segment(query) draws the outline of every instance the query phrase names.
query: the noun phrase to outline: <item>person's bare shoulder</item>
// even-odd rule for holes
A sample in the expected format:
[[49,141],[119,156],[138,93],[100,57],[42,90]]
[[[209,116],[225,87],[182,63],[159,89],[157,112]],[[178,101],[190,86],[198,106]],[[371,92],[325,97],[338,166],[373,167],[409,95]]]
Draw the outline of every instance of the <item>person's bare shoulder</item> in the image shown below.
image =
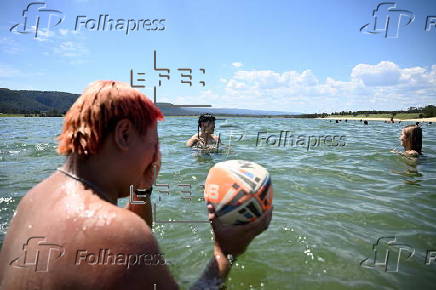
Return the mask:
[[[119,285],[119,289],[178,289],[178,286],[171,275],[167,266],[167,260],[163,253],[161,253],[157,242],[151,230],[145,222],[137,215],[127,209],[117,207],[116,211],[118,218],[107,230],[111,232],[109,238],[114,239],[112,244],[114,249],[114,253],[118,253],[125,254],[126,259],[126,263],[125,267],[113,268],[114,274],[120,279],[113,281],[113,285]],[[102,236],[98,235],[94,238],[101,240]]]
[[[154,284],[161,285],[156,289],[175,289],[177,286],[164,263],[156,240],[147,224],[136,214],[128,210],[114,205],[103,200],[89,190],[84,190],[77,182],[69,180],[65,182],[64,176],[54,174],[30,190],[21,201],[2,247],[2,261],[8,261],[21,253],[19,245],[33,236],[44,236],[47,241],[60,247],[63,253],[61,258],[54,259],[47,274],[48,283],[47,289],[59,289],[59,285],[74,285],[81,289],[155,289]],[[20,281],[22,272],[17,272],[8,283],[14,285]],[[7,275],[15,268],[4,268],[0,265],[0,276]]]
[[[73,254],[65,260],[73,261],[78,270],[68,276],[68,281],[82,280],[86,281],[86,285],[80,285],[88,289],[177,289],[177,285],[167,268],[165,256],[160,252],[157,241],[154,237],[150,228],[139,216],[127,209],[117,207],[106,202],[92,217],[88,217],[84,224],[85,231],[75,231],[75,244],[70,244],[68,251]],[[91,205],[87,208],[97,208]]]
[[198,141],[198,134],[194,134],[186,143],[186,146],[191,147]]
[[409,150],[404,152],[404,156],[409,157],[419,157],[419,153],[417,151],[413,150]]

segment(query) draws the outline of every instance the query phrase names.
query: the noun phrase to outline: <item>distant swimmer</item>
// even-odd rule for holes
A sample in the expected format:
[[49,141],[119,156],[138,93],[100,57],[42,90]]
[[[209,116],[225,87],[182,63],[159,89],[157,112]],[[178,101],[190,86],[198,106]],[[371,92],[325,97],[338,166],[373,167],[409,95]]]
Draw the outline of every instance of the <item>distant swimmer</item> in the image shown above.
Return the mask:
[[364,125],[368,125],[368,121],[366,120],[364,120]]
[[[158,107],[142,93],[132,88],[130,84],[113,81],[98,81],[91,84],[75,102],[66,114],[62,131],[58,138],[58,153],[65,156],[65,163],[48,177],[28,191],[21,199],[12,218],[0,252],[0,289],[42,289],[46,290],[69,289],[87,290],[112,289],[145,289],[168,290],[186,288],[186,276],[177,275],[183,282],[179,285],[170,271],[168,260],[178,261],[182,253],[172,253],[168,256],[159,250],[159,234],[152,231],[153,219],[152,192],[161,164],[161,157],[159,147],[158,122],[164,118]],[[195,264],[186,265],[184,275],[195,269],[199,276],[191,289],[223,289],[226,279],[237,259],[247,248],[253,239],[267,229],[272,217],[272,208],[262,213],[256,220],[247,224],[234,226],[225,224],[218,218],[214,206],[210,203],[203,219],[209,221],[214,239],[197,247],[208,254],[195,256]],[[191,243],[192,234],[185,232],[181,238],[172,240],[173,246],[183,249]],[[125,207],[118,207],[119,199],[129,197]],[[174,213],[182,213],[182,209],[167,208]],[[264,252],[262,245],[257,245],[258,254]],[[180,218],[191,218],[191,211]],[[243,273],[236,271],[233,276],[241,277]],[[205,271],[198,271],[200,262]],[[257,250],[251,249],[250,254],[255,255]],[[241,176],[253,183],[251,178]]]
[[335,120],[335,123],[339,123],[339,121],[337,120]]
[[210,114],[204,114],[199,117],[198,121],[197,134],[195,134],[186,142],[186,146],[191,147],[195,147],[201,149],[214,149],[218,146],[219,138],[218,136],[213,135],[215,128],[215,117]]
[[422,128],[418,126],[414,125],[408,125],[402,129],[401,134],[399,139],[400,139],[401,144],[404,148],[404,152],[398,152],[401,154],[407,156],[413,157],[417,157],[422,154]]

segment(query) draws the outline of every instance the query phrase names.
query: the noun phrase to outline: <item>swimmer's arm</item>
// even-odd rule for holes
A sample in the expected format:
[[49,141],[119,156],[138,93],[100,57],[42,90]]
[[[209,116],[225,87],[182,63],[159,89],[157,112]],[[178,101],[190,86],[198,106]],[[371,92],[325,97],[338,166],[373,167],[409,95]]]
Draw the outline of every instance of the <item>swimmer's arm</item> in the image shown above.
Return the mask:
[[404,155],[408,157],[418,157],[419,155],[419,153],[417,151],[413,150],[407,150],[409,151],[405,151],[403,155]]
[[214,255],[203,272],[200,278],[191,286],[190,290],[205,289],[220,289],[224,287],[226,278],[231,268],[231,264],[222,251],[218,246],[214,246]]
[[405,157],[418,157],[419,155],[419,153],[414,150],[404,151],[399,151],[394,149],[390,151],[393,153],[395,153],[401,155]]
[[199,142],[198,141],[198,137],[196,133],[195,135],[194,135],[186,142],[186,146],[191,147],[195,145],[195,143]]

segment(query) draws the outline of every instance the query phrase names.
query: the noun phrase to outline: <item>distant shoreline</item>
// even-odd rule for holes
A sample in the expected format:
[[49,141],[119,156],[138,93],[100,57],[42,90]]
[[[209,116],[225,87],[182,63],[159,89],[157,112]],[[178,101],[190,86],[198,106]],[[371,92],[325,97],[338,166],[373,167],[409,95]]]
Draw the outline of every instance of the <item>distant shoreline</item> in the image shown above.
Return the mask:
[[[358,120],[377,121],[390,121],[390,118],[370,117],[337,117],[329,116],[331,117],[319,118],[315,118],[318,119],[338,120]],[[405,122],[436,122],[436,117],[431,117],[429,118],[421,118],[403,119],[399,119],[393,118],[394,122],[400,122],[398,121]]]
[[[226,115],[214,114],[215,117],[222,118],[299,118],[297,117],[278,115],[230,115]],[[25,114],[12,114],[0,113],[0,117],[21,117],[32,118],[39,117],[50,117],[48,118],[57,117],[61,117],[63,118],[65,116],[25,116]],[[197,118],[202,114],[197,114],[199,115],[164,115],[165,118],[172,117],[180,117],[193,118]],[[314,119],[312,118],[307,118],[310,119]]]
[[[390,121],[390,118],[382,117],[338,117],[332,116],[321,118],[323,117],[313,118],[306,117],[288,116],[279,116],[281,115],[273,116],[265,116],[259,115],[261,116],[249,115],[215,115],[215,117],[220,118],[275,118],[298,119],[307,119],[330,120],[356,120],[379,121]],[[393,120],[396,122],[436,122],[436,117],[432,117],[428,118],[420,118],[402,119],[394,118]],[[37,118],[51,118],[55,117],[59,118],[63,118],[65,116],[25,116],[25,114],[8,114],[0,113],[0,118],[16,117]],[[181,118],[179,117],[188,118],[198,118],[199,115],[169,115],[163,117],[166,118],[174,117]]]

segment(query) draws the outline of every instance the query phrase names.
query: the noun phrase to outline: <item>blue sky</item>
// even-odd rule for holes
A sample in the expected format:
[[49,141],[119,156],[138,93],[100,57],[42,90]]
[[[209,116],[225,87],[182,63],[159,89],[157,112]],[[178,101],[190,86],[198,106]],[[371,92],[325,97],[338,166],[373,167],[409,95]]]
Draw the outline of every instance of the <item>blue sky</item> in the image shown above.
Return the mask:
[[[90,82],[100,79],[111,79],[129,82],[131,68],[136,78],[141,78],[135,73],[146,72],[143,93],[153,98],[153,87],[158,85],[157,73],[153,69],[153,50],[157,51],[157,66],[170,69],[170,80],[162,79],[162,86],[157,88],[157,101],[179,104],[210,104],[215,107],[258,109],[300,112],[328,112],[344,110],[400,109],[436,103],[436,1],[395,1],[397,10],[408,10],[416,18],[406,26],[409,14],[397,18],[398,12],[391,12],[391,24],[400,18],[398,37],[386,38],[383,32],[374,34],[359,32],[362,26],[373,21],[372,12],[381,1],[330,1],[245,1],[108,1],[96,0],[46,1],[46,8],[61,11],[64,20],[56,26],[47,27],[47,13],[42,13],[38,38],[33,33],[25,34],[10,32],[12,26],[23,22],[22,11],[33,1],[2,0],[0,12],[0,87],[15,89],[53,90],[80,93]],[[133,19],[132,23],[142,19],[164,19],[165,30],[147,31],[142,28],[125,34],[125,30],[99,31],[86,29],[82,23],[75,31],[76,16],[85,16],[79,19],[98,19],[101,14],[113,19]],[[193,85],[181,84],[179,68],[192,68]],[[426,32],[427,16],[435,16],[434,25]],[[36,10],[28,12],[28,23],[34,23],[36,15]],[[387,11],[378,13],[379,22],[386,18]],[[206,74],[200,74],[199,68],[206,68]],[[35,26],[28,25],[28,31],[32,32]],[[199,81],[205,81],[206,85],[202,87]]]

